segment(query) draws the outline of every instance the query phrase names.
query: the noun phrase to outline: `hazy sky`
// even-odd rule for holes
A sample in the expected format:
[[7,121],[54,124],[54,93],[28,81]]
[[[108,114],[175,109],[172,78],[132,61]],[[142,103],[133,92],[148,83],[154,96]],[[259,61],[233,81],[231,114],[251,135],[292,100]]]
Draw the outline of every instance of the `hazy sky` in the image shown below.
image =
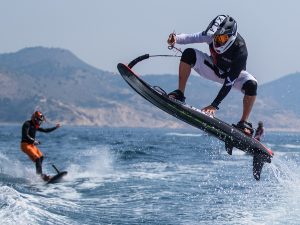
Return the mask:
[[[178,33],[191,33],[203,31],[214,17],[219,14],[228,14],[234,17],[238,22],[238,30],[246,41],[248,49],[248,70],[262,83],[273,80],[288,74],[300,71],[300,59],[299,55],[300,45],[300,0],[277,1],[271,0],[236,0],[216,1],[187,0],[183,1],[173,0],[153,0],[149,1],[139,0],[7,0],[0,0],[0,25],[1,29],[0,40],[0,53],[14,52],[26,47],[40,46],[65,48],[71,51],[81,59],[97,68],[113,72],[117,72],[116,66],[118,62],[127,63],[134,58],[145,53],[156,54],[173,54],[167,48],[166,40],[169,34],[174,30]],[[171,58],[154,58],[138,65],[135,69],[142,74],[161,74],[166,73],[177,74],[179,59]],[[204,44],[191,45],[208,52],[208,46]],[[179,46],[183,49],[189,46]]]

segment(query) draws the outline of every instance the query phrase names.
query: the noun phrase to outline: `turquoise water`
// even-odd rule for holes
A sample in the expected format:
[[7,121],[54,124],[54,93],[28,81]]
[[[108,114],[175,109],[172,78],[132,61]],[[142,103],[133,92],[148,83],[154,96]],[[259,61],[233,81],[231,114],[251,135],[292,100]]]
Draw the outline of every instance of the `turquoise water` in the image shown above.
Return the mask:
[[0,224],[171,224],[300,224],[300,133],[267,133],[263,142],[274,151],[275,156],[271,164],[265,164],[260,181],[256,182],[252,176],[252,157],[236,149],[231,156],[227,155],[222,142],[196,129],[175,130],[171,129],[124,129],[77,127],[63,127],[49,134],[38,133],[37,137],[43,144],[39,146],[45,156],[44,171],[50,174],[54,174],[51,164],[69,172],[61,183],[46,186],[35,174],[34,165],[19,148],[21,126],[0,126]]

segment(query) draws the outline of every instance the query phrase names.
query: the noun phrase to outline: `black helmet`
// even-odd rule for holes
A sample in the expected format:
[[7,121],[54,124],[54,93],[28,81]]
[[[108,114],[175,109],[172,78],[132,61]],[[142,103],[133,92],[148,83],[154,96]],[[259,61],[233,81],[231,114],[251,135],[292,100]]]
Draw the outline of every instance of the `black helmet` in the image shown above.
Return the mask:
[[259,121],[258,124],[258,126],[263,126],[263,122],[261,121]]
[[219,54],[220,54],[226,51],[234,42],[237,36],[237,23],[231,16],[225,15],[219,15],[213,20],[212,20],[205,32],[207,33],[205,34],[212,35],[213,37],[213,47],[215,51]]

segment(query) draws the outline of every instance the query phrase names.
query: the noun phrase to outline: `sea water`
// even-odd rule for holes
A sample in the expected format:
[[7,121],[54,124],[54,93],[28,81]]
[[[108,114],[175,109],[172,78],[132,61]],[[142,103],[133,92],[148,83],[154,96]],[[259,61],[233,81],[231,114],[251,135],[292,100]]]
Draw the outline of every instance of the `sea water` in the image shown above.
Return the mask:
[[271,164],[265,164],[260,181],[256,181],[252,175],[252,157],[234,148],[232,157],[227,154],[223,143],[199,130],[193,128],[177,130],[171,129],[140,129],[85,127],[62,127],[49,134],[37,133],[37,138],[43,143],[39,146],[45,157],[43,168],[45,173],[54,174],[55,172],[51,165],[55,164],[60,170],[67,170],[68,174],[60,183],[47,185],[35,175],[35,166],[19,148],[21,132],[21,125],[5,126],[0,127],[0,224],[118,224],[122,225],[145,224],[203,224],[207,225],[224,224],[300,224],[300,133],[282,133],[266,132],[263,142],[276,153]]

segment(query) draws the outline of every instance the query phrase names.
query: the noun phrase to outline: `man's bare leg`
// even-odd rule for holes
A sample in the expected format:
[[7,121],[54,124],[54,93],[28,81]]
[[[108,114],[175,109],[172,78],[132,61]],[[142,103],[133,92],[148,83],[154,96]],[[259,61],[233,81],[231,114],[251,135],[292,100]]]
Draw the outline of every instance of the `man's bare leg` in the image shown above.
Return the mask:
[[191,67],[190,65],[186,63],[181,61],[179,65],[179,84],[178,89],[183,93],[184,93],[187,81],[191,72]]
[[251,112],[252,108],[256,98],[256,96],[253,96],[245,95],[243,101],[243,114],[241,120],[242,121],[248,121],[249,116]]

